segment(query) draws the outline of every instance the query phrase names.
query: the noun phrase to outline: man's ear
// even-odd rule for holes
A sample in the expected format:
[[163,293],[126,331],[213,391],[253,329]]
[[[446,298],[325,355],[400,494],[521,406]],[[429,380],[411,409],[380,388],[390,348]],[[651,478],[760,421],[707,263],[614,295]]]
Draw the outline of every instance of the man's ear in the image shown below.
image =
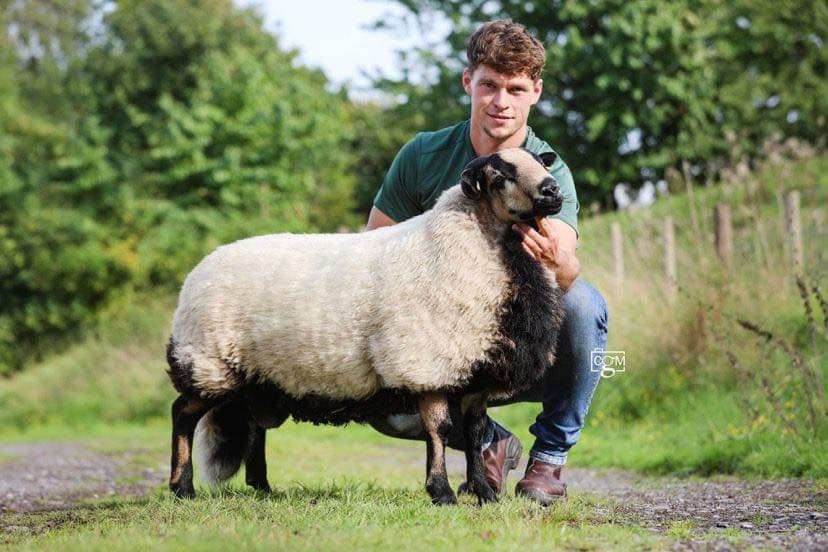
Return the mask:
[[550,151],[539,154],[540,159],[546,168],[550,168],[553,164],[557,158],[557,153]]
[[534,81],[533,86],[532,92],[533,96],[533,100],[531,103],[532,106],[536,105],[538,102],[542,93],[543,87],[543,80],[539,78]]
[[471,83],[472,75],[468,68],[464,68],[462,75],[461,82],[465,91],[468,95],[472,95]]
[[475,200],[480,199],[484,192],[486,184],[483,169],[486,161],[485,158],[478,158],[468,164],[461,174],[461,188],[464,194],[468,197]]

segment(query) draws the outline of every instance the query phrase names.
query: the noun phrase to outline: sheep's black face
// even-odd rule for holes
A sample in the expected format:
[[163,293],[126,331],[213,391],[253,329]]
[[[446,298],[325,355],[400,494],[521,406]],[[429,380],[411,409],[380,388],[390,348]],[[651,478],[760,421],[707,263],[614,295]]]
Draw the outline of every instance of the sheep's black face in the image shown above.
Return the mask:
[[514,148],[500,151],[489,156],[476,159],[467,165],[461,176],[462,190],[469,198],[488,201],[496,216],[505,222],[531,222],[536,218],[558,213],[561,208],[563,199],[557,184],[547,170],[557,156],[552,151],[539,156],[521,148]]

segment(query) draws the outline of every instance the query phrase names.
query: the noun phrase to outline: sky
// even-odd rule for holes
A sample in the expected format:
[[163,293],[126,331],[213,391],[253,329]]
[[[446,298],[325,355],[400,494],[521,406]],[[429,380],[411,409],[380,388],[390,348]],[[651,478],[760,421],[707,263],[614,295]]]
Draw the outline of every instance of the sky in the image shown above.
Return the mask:
[[391,76],[398,76],[394,51],[415,45],[419,39],[418,33],[406,36],[390,31],[371,31],[365,27],[389,14],[400,14],[403,10],[395,3],[383,0],[237,0],[241,5],[257,7],[264,16],[266,28],[278,36],[284,47],[297,48],[300,52],[299,61],[304,65],[321,68],[335,85],[350,82],[358,88],[367,88],[369,82],[360,72],[367,71],[373,74],[377,70]]

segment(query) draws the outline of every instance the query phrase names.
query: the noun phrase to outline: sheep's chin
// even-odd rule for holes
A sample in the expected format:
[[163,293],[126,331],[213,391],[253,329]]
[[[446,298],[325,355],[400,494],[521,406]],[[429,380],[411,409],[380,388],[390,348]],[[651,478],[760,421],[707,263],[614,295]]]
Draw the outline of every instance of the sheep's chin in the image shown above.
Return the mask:
[[513,215],[512,223],[521,223],[526,224],[530,226],[536,230],[538,229],[536,215],[532,212],[524,212]]

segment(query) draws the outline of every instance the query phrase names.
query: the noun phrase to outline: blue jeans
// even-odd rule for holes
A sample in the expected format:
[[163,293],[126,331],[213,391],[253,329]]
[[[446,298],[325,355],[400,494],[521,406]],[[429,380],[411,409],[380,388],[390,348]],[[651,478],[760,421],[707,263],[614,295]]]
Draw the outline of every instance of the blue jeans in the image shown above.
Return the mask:
[[[578,440],[595,390],[601,377],[600,370],[591,371],[591,351],[606,349],[608,329],[608,313],[605,301],[597,289],[578,278],[563,296],[565,316],[556,351],[556,361],[553,366],[536,386],[507,400],[490,402],[490,406],[526,402],[540,402],[544,407],[529,430],[536,438],[530,453],[531,457],[544,462],[561,465],[565,463],[568,451]],[[374,428],[393,437],[424,440],[425,434],[419,415],[401,415],[368,421]],[[447,444],[453,448],[463,449],[459,412],[452,412],[453,426]],[[483,444],[484,449],[490,445],[497,433],[502,435],[506,430],[489,417]]]
[[[508,403],[521,402],[541,402],[544,407],[529,430],[536,438],[529,457],[545,462],[560,465],[565,463],[569,449],[578,441],[594,392],[601,377],[600,370],[593,370],[591,350],[605,350],[608,336],[608,313],[605,300],[595,287],[578,278],[563,296],[565,313],[564,323],[559,335],[555,364],[538,386],[509,399]],[[496,422],[490,418],[483,447],[493,438]]]

